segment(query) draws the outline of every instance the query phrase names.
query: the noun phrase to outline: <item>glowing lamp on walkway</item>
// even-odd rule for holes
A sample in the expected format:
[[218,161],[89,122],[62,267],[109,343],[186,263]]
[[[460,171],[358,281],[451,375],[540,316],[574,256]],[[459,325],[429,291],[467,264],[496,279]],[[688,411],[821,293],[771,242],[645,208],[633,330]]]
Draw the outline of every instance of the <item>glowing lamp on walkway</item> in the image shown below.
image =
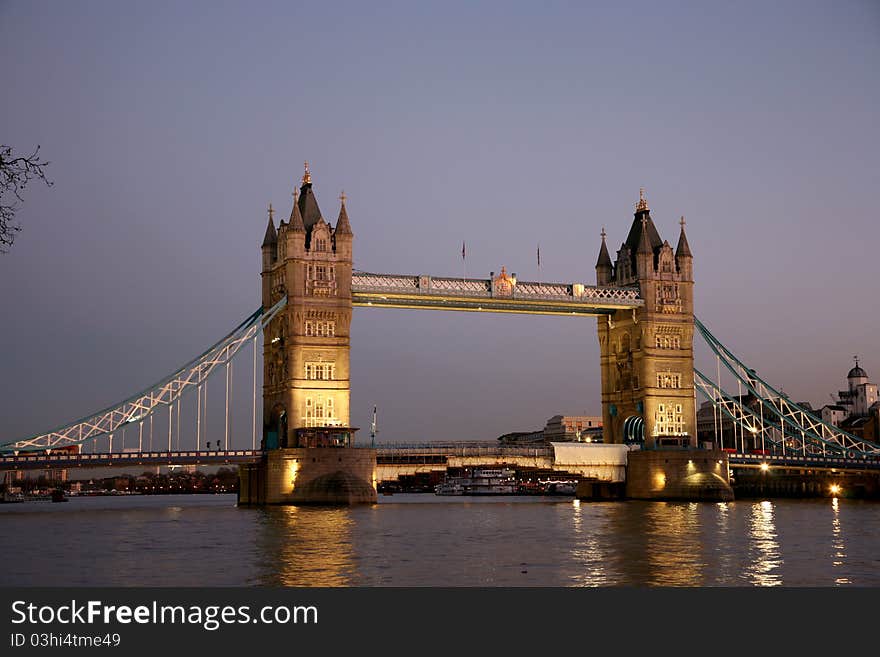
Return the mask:
[[766,463],[761,463],[760,468],[761,472],[765,472],[769,470],[769,465]]

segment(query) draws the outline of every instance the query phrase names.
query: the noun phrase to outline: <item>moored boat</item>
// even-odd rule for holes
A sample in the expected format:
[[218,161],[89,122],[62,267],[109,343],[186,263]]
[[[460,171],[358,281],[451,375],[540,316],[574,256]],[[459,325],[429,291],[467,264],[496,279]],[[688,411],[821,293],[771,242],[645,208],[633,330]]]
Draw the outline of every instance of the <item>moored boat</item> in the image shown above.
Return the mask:
[[452,480],[448,480],[435,486],[435,494],[447,496],[456,495],[464,495],[464,488],[460,482]]

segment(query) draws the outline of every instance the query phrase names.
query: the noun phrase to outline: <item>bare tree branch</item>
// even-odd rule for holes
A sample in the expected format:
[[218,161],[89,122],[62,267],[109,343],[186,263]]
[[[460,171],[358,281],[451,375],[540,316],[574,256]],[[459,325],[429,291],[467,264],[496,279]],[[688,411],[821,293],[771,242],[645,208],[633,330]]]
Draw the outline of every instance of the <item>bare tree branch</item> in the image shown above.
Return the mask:
[[31,180],[41,180],[48,186],[52,186],[53,182],[46,178],[44,169],[51,163],[40,158],[39,153],[39,144],[30,156],[14,156],[12,147],[5,145],[0,145],[0,253],[6,253],[13,242],[16,233],[21,230],[21,226],[15,221],[15,213],[18,208],[18,203],[23,201],[22,194]]

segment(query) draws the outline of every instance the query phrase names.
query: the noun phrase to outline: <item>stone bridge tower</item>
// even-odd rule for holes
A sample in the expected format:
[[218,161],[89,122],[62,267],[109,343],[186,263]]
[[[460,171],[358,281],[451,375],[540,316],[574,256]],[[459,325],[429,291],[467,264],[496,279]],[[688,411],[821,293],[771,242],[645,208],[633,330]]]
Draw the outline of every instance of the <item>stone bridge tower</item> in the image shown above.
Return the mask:
[[642,189],[629,233],[612,263],[605,241],[604,228],[596,269],[598,286],[637,287],[645,305],[635,310],[618,311],[613,315],[598,318],[598,336],[600,345],[604,439],[606,443],[642,443],[648,448],[669,445],[696,447],[696,424],[693,373],[693,259],[685,233],[683,216],[676,251],[659,237]]
[[342,193],[340,211],[334,227],[323,218],[313,191],[310,171],[307,162],[298,195],[296,191],[289,221],[281,221],[276,231],[272,206],[262,246],[262,305],[266,311],[286,295],[288,304],[264,328],[263,417],[263,449],[268,450],[265,462],[242,470],[240,502],[245,503],[350,503],[375,501],[375,449],[352,449],[356,428],[350,427],[350,344],[352,261],[353,235]]
[[264,309],[268,309],[286,294],[288,299],[287,307],[268,325],[264,338],[264,438],[266,447],[309,447],[351,444],[353,437],[349,424],[350,380],[349,371],[350,325],[352,313],[351,290],[353,236],[343,194],[336,226],[332,227],[323,218],[312,188],[311,176],[307,164],[298,195],[294,192],[294,203],[288,222],[281,221],[276,233],[271,209],[262,249],[262,296]]

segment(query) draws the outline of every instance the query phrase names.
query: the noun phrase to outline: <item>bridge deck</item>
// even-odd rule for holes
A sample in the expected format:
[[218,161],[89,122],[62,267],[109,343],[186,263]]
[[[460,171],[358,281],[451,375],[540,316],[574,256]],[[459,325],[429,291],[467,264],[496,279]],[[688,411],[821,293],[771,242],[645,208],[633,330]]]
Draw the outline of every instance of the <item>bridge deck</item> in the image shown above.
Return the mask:
[[499,277],[492,279],[441,278],[424,275],[413,276],[355,272],[352,277],[352,301],[355,306],[365,306],[487,312],[593,316],[613,313],[618,310],[637,307],[644,304],[635,288],[617,288],[570,284],[531,282],[518,282],[512,277]]
[[[33,452],[0,455],[0,470],[47,469],[143,465],[148,466],[191,465],[234,465],[257,462],[265,453],[259,450],[226,450],[222,451],[178,451],[128,452],[81,454]],[[522,447],[502,446],[490,443],[444,443],[413,445],[377,445],[377,464],[386,466],[433,465],[444,468],[451,462],[465,460],[469,463],[478,463],[482,457],[488,463],[502,462],[506,457],[510,462],[543,461],[554,463],[554,449],[549,446]],[[765,462],[770,469],[800,468],[817,470],[858,471],[880,471],[880,459],[869,457],[852,458],[790,455],[786,456],[730,453],[729,460],[731,467],[760,468]]]
[[0,470],[43,469],[62,469],[86,467],[129,466],[133,465],[154,466],[185,465],[236,465],[258,461],[264,453],[259,450],[230,450],[226,451],[132,452],[81,454],[69,454],[21,453],[17,455],[0,455]]
[[730,453],[729,458],[729,463],[732,467],[761,468],[764,463],[771,469],[799,468],[816,470],[863,471],[880,471],[880,459],[870,456],[858,456],[854,458],[836,457],[826,457],[815,455],[809,455],[805,457],[801,455],[771,455]]

